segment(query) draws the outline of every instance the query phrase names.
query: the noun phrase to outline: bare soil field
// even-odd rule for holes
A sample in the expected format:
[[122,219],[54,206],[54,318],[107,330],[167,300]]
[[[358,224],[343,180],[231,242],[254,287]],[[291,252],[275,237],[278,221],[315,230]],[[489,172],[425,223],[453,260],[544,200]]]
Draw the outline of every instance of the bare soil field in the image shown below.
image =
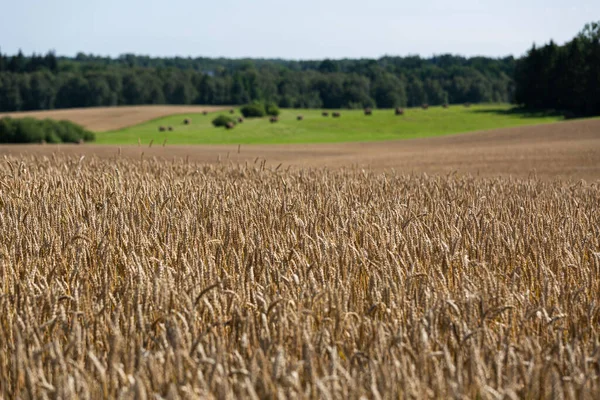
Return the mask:
[[146,146],[52,145],[22,145],[0,146],[0,155],[49,155],[54,153],[106,157],[181,159],[202,163],[261,163],[273,167],[326,167],[335,168],[356,166],[380,171],[393,169],[402,173],[419,173],[444,174],[452,172],[485,176],[505,176],[526,177],[534,174],[543,179],[563,178],[568,179],[583,179],[593,181],[600,179],[600,120],[582,120],[544,125],[504,129],[432,138],[386,142],[334,144],[279,145],[245,145],[239,146],[223,145],[201,146],[162,146],[156,143],[150,148]]
[[205,106],[197,106],[146,105],[138,106],[99,107],[22,112],[0,113],[0,118],[7,116],[18,118],[30,117],[42,119],[46,118],[57,119],[57,120],[66,119],[81,125],[88,129],[98,132],[108,131],[120,129],[145,122],[154,119],[174,114],[195,113],[219,111],[231,107]]

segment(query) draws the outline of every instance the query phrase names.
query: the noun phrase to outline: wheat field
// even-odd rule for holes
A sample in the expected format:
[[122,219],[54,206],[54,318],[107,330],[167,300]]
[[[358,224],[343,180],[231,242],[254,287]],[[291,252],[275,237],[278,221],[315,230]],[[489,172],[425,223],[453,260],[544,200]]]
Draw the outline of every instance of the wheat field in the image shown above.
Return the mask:
[[529,179],[412,175],[368,172],[360,169],[289,169],[270,167],[259,161],[242,165],[204,165],[175,161],[83,158],[56,156],[5,157],[0,163],[0,390],[1,398],[45,399],[90,398],[156,399],[233,398],[460,399],[589,399],[600,398],[600,189],[597,184]]

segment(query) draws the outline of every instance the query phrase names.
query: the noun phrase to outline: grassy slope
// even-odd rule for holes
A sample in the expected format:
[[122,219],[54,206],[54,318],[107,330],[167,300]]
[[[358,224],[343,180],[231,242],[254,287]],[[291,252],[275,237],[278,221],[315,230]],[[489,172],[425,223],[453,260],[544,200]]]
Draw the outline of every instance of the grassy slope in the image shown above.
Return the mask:
[[[205,116],[201,114],[175,115],[154,120],[135,126],[116,131],[98,133],[96,142],[104,144],[137,144],[139,138],[142,143],[148,143],[152,140],[158,144],[163,143],[165,139],[171,144],[227,144],[310,143],[393,140],[445,135],[473,131],[506,127],[554,122],[563,119],[560,117],[527,115],[515,112],[508,112],[510,105],[481,105],[468,108],[461,106],[452,106],[448,109],[433,107],[428,110],[414,109],[407,109],[404,116],[395,116],[393,110],[375,110],[370,117],[364,116],[361,110],[341,110],[341,118],[321,117],[321,110],[283,110],[278,123],[271,124],[267,118],[246,120],[233,130],[212,127],[211,120],[219,113],[211,113]],[[174,132],[158,132],[158,126],[174,126]],[[187,117],[192,118],[192,124],[188,126],[183,125],[182,120]],[[295,120],[298,114],[305,116],[303,121]]]

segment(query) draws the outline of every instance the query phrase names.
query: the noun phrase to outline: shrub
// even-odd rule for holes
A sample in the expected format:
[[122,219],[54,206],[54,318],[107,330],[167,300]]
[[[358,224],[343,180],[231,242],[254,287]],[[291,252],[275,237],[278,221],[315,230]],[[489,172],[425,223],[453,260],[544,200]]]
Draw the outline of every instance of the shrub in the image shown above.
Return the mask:
[[265,106],[267,115],[278,117],[280,113],[280,111],[276,104],[270,103]]
[[44,120],[48,125],[48,129],[53,129],[57,134],[61,141],[67,143],[79,143],[82,138],[85,141],[94,141],[94,134],[91,132],[86,130],[82,127],[70,121],[63,120],[58,122],[50,120]]
[[214,119],[213,118],[212,124],[216,127],[225,127],[230,123],[235,125],[235,120],[232,118],[228,116],[224,115],[219,115],[219,116]]
[[15,119],[14,121],[16,124],[16,133],[15,137],[17,143],[41,143],[45,138],[46,134],[46,130],[44,125],[39,121],[32,118],[24,118],[21,120]]
[[244,119],[242,117],[238,117],[237,120],[238,123],[243,123]]
[[262,117],[267,115],[272,116],[277,116],[280,114],[280,110],[276,104],[272,103],[263,104],[263,103],[256,102],[243,106],[240,110],[245,118]]
[[183,122],[185,125],[189,125],[191,122],[191,120],[186,118],[186,119],[183,120]]
[[240,110],[244,118],[251,118],[264,117],[266,114],[266,110],[263,104],[259,103],[251,103],[253,104],[248,104],[243,106]]
[[62,143],[78,143],[81,141],[93,141],[95,138],[94,133],[70,121],[57,121],[49,119],[41,120],[30,118],[15,119],[7,117],[0,119],[0,143]]
[[16,134],[16,125],[12,123],[12,118],[7,117],[0,119],[0,142],[5,143],[14,143]]

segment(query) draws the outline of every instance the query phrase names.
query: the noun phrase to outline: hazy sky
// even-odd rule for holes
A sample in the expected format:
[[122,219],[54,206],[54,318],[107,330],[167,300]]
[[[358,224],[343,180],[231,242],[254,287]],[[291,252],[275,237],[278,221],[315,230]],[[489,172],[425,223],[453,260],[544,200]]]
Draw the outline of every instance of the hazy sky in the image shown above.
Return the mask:
[[60,55],[74,55],[79,52],[116,56],[127,52],[157,56],[257,57],[303,59],[351,57],[355,58],[415,54],[426,56],[444,53],[493,56],[522,55],[533,43],[542,44],[552,39],[559,43],[569,40],[580,31],[585,23],[600,19],[600,0],[506,0],[502,1],[452,0],[305,0],[299,3],[280,0],[58,0],[0,0],[0,47],[2,52],[12,54],[21,49],[27,54],[53,49]]

